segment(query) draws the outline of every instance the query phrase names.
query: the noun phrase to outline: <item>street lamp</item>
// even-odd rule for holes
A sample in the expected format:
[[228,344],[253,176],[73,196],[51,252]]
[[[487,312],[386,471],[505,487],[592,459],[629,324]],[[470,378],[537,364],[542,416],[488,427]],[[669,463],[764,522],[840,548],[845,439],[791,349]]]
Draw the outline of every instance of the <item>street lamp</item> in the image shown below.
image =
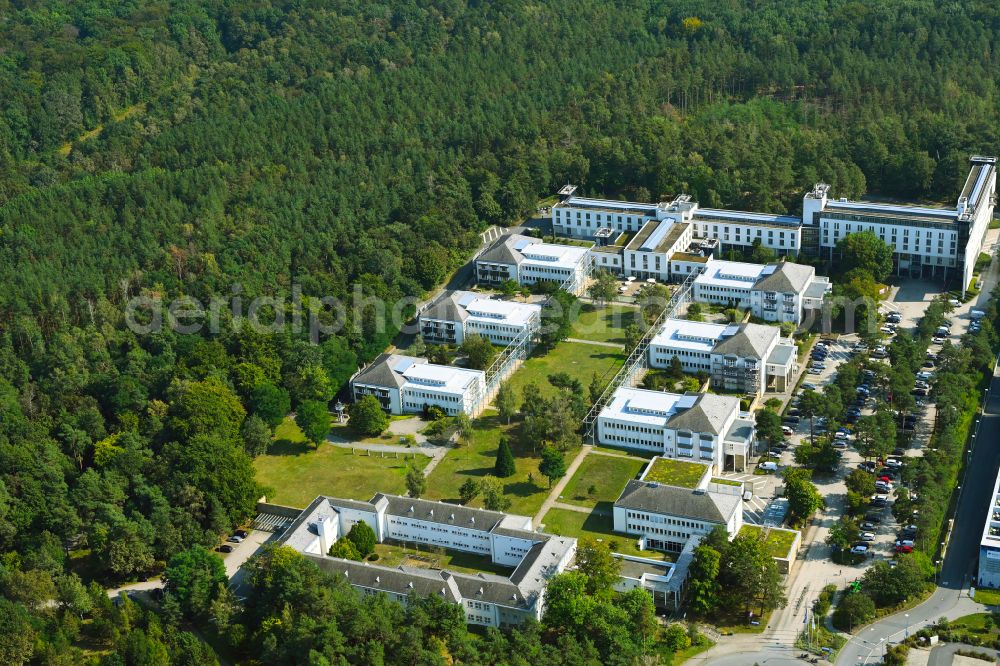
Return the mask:
[[905,612],[904,616],[906,623],[906,627],[904,635],[904,638],[908,638],[909,622],[909,614]]

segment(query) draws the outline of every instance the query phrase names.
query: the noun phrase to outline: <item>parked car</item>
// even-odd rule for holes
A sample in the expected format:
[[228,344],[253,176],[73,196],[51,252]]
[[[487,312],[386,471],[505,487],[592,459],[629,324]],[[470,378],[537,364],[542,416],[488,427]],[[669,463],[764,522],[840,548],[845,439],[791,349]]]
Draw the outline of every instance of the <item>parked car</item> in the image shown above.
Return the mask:
[[764,471],[771,472],[777,471],[777,463],[772,461],[765,461],[758,464],[758,468]]
[[865,544],[855,544],[851,549],[851,554],[857,554],[862,555],[867,554],[868,550],[868,546]]
[[241,529],[237,529],[239,530],[235,530],[234,534],[244,539],[245,539],[249,536],[249,532],[247,530]]
[[816,375],[820,375],[823,371],[821,369],[814,367],[810,367],[807,371],[808,374]]
[[895,548],[895,552],[903,554],[913,553],[913,545],[897,545]]
[[234,550],[233,546],[227,544],[223,544],[214,549],[218,552],[225,553],[230,553]]
[[872,498],[871,502],[872,506],[879,507],[883,507],[887,506],[888,502],[888,495],[883,493],[876,493]]
[[785,416],[782,420],[784,424],[797,425],[800,423],[801,419],[799,416]]
[[890,323],[897,324],[901,322],[901,314],[893,312],[886,316],[886,321]]
[[798,408],[791,408],[793,409],[789,409],[786,413],[787,416],[800,416],[801,412]]
[[818,389],[816,385],[809,382],[804,382],[801,386],[802,389],[806,390],[810,390],[814,391]]
[[242,542],[244,538],[236,535],[232,535],[234,536],[230,536],[227,540],[231,543],[235,543],[237,544]]
[[888,325],[880,327],[879,331],[888,335],[894,335],[896,331],[895,327]]
[[824,362],[818,361],[813,361],[811,364],[812,369],[825,370],[827,366]]
[[903,462],[900,459],[891,457],[886,459],[885,465],[891,468],[898,468],[903,466]]
[[877,529],[877,527],[875,523],[869,521],[865,521],[860,524],[860,529],[867,531],[873,531]]
[[905,539],[901,540],[897,540],[895,544],[897,547],[902,546],[913,547],[915,544],[912,539]]
[[768,451],[768,455],[771,457],[776,458],[780,458],[782,451],[781,451],[777,449],[772,449]]
[[875,540],[876,536],[873,532],[863,532],[861,535],[861,539],[864,541],[871,542]]
[[785,436],[790,436],[794,434],[794,433],[793,429],[788,426],[782,426],[782,431]]
[[873,473],[876,468],[876,464],[871,461],[863,461],[857,466],[861,469]]
[[975,308],[971,309],[969,314],[971,319],[978,320],[984,318],[986,314],[983,310]]
[[867,512],[864,516],[864,520],[868,522],[876,524],[876,525],[881,524],[882,520],[881,516],[876,512]]
[[921,397],[925,397],[929,395],[929,390],[926,388],[921,388],[917,387],[919,388],[914,388],[911,392],[912,395]]

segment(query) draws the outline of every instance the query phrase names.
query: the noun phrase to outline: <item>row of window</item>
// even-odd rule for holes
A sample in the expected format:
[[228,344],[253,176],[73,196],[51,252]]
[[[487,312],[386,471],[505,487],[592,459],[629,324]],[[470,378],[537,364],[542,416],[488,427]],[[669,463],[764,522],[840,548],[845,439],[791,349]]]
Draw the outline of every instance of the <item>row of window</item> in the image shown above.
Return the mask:
[[689,536],[689,532],[683,532],[661,528],[649,527],[641,526],[637,524],[627,523],[627,531],[634,533],[644,533],[655,534],[661,536],[665,536],[681,538],[685,538]]
[[635,520],[641,520],[648,523],[659,524],[666,524],[694,529],[704,529],[705,525],[699,522],[677,518],[656,514],[652,514],[636,511],[626,511],[627,518]]

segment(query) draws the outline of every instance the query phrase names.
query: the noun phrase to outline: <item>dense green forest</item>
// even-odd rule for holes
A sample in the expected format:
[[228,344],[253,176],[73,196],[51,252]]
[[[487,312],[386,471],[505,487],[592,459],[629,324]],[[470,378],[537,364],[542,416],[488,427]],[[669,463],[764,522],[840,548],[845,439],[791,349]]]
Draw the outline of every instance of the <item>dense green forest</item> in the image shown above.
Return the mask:
[[[969,153],[995,154],[1000,146],[1000,6],[987,1],[862,3],[835,0],[610,2],[273,0],[0,1],[0,353],[0,636],[0,663],[211,663],[179,613],[148,617],[137,609],[107,607],[94,587],[154,573],[187,548],[214,544],[219,534],[248,517],[259,494],[250,459],[267,445],[275,405],[331,400],[359,363],[381,352],[395,331],[379,329],[371,308],[352,315],[343,331],[312,344],[304,331],[262,335],[223,315],[219,335],[137,334],[125,327],[124,304],[133,296],[290,295],[346,297],[355,287],[386,300],[425,294],[474,251],[485,227],[517,219],[562,183],[575,182],[587,193],[652,200],[686,191],[707,205],[785,212],[795,209],[804,189],[821,179],[837,194],[952,200],[965,176]],[[238,647],[271,663],[380,663],[378,655],[353,653],[310,623],[310,611],[291,607],[285,628],[300,650],[279,651],[277,629],[229,634]],[[580,649],[564,649],[569,634],[548,626],[462,648],[488,663],[517,663],[511,654],[539,655],[528,662],[605,663],[607,647],[582,630]],[[395,609],[381,619],[388,626],[428,627]],[[427,649],[407,663],[439,663],[443,650]],[[324,644],[324,661],[307,659],[312,642]],[[420,646],[453,640],[427,631]]]

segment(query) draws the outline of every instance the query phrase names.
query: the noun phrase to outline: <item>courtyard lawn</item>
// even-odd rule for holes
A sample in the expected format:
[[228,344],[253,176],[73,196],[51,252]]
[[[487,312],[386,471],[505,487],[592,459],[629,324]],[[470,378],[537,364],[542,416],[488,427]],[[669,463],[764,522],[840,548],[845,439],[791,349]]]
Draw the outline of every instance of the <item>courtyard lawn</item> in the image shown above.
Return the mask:
[[[541,506],[549,491],[546,480],[537,470],[541,459],[529,449],[521,446],[515,428],[502,423],[494,411],[488,411],[473,422],[475,429],[470,442],[451,449],[429,475],[425,497],[431,499],[460,502],[459,488],[469,478],[477,479],[493,473],[500,437],[506,434],[514,456],[516,471],[514,475],[503,479],[505,493],[512,502],[508,512],[522,515],[533,516]],[[482,507],[482,499],[478,497],[471,502],[470,506]],[[571,451],[566,454],[569,461],[576,452]],[[529,481],[529,474],[534,478]]]
[[639,309],[635,307],[611,304],[602,307],[591,304],[584,304],[579,316],[573,324],[570,337],[574,338],[604,342],[609,342],[625,345],[624,329],[631,323],[637,323],[642,327],[639,317]]
[[637,538],[613,532],[612,502],[599,502],[594,511],[587,513],[558,508],[550,509],[543,518],[543,531],[553,534],[578,538],[591,537],[608,543],[614,552],[655,560],[672,560],[666,553],[650,550],[640,551],[636,546]]
[[708,469],[706,465],[672,459],[658,458],[643,480],[661,483],[668,485],[687,488],[695,488]]
[[564,372],[580,381],[585,390],[589,387],[594,373],[605,382],[609,381],[625,361],[625,354],[612,348],[581,343],[561,342],[548,352],[538,351],[524,362],[511,378],[510,383],[520,394],[526,384],[533,382],[537,384],[543,396],[550,396],[556,391],[548,382],[548,375]]
[[[591,453],[583,461],[577,471],[567,484],[562,495],[561,501],[592,508],[599,502],[612,502],[618,498],[628,481],[636,477],[645,465],[646,461],[620,457],[614,457]],[[589,492],[593,487],[594,493]]]
[[401,565],[437,569],[448,569],[461,572],[474,573],[484,572],[505,576],[511,575],[512,568],[501,566],[493,563],[490,556],[448,549],[432,547],[425,544],[402,543],[394,542],[375,544],[375,552],[378,558],[375,562],[379,565],[394,567]]
[[327,444],[315,448],[307,442],[299,429],[290,418],[276,428],[274,442],[267,453],[255,459],[254,465],[258,482],[268,488],[267,501],[297,507],[305,507],[317,496],[322,494],[349,499],[369,500],[376,492],[405,494],[405,476],[408,465],[423,469],[431,459],[421,454],[395,457],[391,454],[354,455],[350,450]]
[[756,525],[744,524],[741,528],[741,533],[760,532],[765,534],[765,547],[771,557],[775,557],[782,558],[787,557],[795,539],[795,535],[793,531],[782,529],[772,529],[768,530]]

